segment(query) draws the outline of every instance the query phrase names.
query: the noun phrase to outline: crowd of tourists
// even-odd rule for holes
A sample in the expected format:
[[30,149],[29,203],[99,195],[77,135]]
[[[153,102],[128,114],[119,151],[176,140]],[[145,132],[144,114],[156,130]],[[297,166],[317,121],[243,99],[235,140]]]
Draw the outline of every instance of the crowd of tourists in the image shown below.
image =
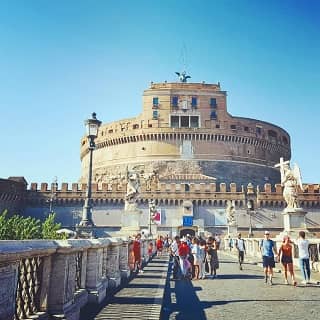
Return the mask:
[[189,279],[198,280],[208,278],[215,278],[217,275],[217,271],[219,268],[218,250],[220,245],[220,240],[219,236],[214,237],[210,236],[206,238],[198,237],[194,237],[187,235],[183,237],[176,236],[171,242],[168,238],[168,247],[170,255],[170,259],[173,264],[173,279],[177,280],[186,278]]
[[[164,252],[170,254],[170,260],[173,266],[172,270],[173,280],[188,279],[198,280],[203,279],[213,279],[217,277],[217,271],[219,268],[219,263],[218,252],[221,240],[219,236],[198,237],[187,235],[182,237],[176,236],[172,239],[167,235],[165,236],[159,235],[155,243],[155,249],[152,241],[146,241],[148,258],[151,258],[155,252],[157,256],[161,256]],[[264,283],[273,285],[273,271],[276,262],[281,262],[283,269],[284,283],[296,286],[297,282],[295,276],[293,263],[294,251],[294,243],[297,247],[299,256],[299,264],[303,280],[301,284],[309,284],[311,273],[310,266],[309,241],[305,239],[305,231],[300,231],[298,240],[293,240],[288,236],[283,236],[283,241],[277,250],[275,241],[271,239],[269,231],[265,231],[264,236],[260,243],[259,247],[262,257],[262,262],[264,273]],[[129,262],[132,271],[139,273],[143,273],[141,251],[142,240],[147,238],[138,233],[131,242],[131,254],[129,257]],[[229,238],[229,247],[230,251],[234,248],[238,251],[238,256],[239,270],[243,269],[244,258],[246,251],[245,241],[238,232],[237,238],[233,239]]]

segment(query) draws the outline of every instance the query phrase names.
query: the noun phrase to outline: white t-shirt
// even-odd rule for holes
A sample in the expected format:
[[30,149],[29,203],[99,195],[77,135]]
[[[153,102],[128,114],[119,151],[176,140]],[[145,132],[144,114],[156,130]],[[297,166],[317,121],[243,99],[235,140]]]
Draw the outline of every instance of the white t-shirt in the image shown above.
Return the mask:
[[296,242],[297,246],[298,244],[299,254],[299,258],[302,259],[309,259],[309,253],[308,251],[309,241],[304,239],[298,239]]
[[239,251],[245,251],[244,246],[244,241],[243,239],[239,239],[239,237],[236,241],[236,244]]

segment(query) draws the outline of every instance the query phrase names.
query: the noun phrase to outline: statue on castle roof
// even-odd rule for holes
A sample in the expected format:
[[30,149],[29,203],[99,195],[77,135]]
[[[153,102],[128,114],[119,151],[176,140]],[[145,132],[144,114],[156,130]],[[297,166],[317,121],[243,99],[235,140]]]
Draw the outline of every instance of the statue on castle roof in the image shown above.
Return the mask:
[[282,156],[280,159],[280,163],[274,166],[280,168],[281,180],[281,185],[284,187],[283,192],[283,196],[287,204],[286,209],[293,209],[299,207],[298,196],[298,186],[303,190],[300,167],[295,163],[292,169],[290,166],[290,161],[283,161]]
[[183,73],[175,72],[178,76],[180,81],[180,82],[185,83],[188,81],[186,80],[192,77],[188,75],[187,76],[186,71],[181,72]]

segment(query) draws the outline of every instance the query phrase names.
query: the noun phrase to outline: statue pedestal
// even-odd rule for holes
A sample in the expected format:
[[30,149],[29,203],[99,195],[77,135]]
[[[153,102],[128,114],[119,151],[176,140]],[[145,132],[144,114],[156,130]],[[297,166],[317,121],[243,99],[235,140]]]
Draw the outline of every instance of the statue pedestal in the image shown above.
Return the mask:
[[228,225],[228,236],[232,237],[236,237],[238,232],[237,227],[237,225]]
[[298,237],[299,230],[300,231],[305,231],[307,235],[309,233],[306,226],[306,222],[305,217],[307,213],[307,211],[306,211],[301,208],[285,208],[283,212],[284,230],[281,234],[280,232],[280,237],[287,235],[294,238]]
[[133,211],[124,211],[122,215],[122,226],[119,232],[119,234],[124,235],[131,235],[136,234],[140,232],[140,221],[141,211],[137,210]]

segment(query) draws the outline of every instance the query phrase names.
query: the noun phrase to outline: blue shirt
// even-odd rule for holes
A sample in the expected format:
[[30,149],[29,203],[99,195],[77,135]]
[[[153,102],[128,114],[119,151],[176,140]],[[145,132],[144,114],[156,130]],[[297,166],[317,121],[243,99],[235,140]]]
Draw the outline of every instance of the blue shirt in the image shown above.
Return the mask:
[[264,256],[273,257],[274,253],[273,252],[273,248],[275,248],[275,242],[273,240],[269,239],[263,239],[260,245],[260,248],[262,248],[262,255]]

